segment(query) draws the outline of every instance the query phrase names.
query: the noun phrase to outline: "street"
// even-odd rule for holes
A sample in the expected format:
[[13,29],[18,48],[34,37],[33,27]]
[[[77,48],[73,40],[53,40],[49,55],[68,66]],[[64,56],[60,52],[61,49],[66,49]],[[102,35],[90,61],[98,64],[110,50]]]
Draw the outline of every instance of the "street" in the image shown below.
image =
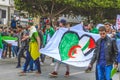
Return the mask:
[[[66,78],[65,76],[64,78],[65,68],[65,67],[62,63],[61,65],[58,73],[58,77],[56,78],[50,78],[48,74],[53,71],[54,67],[55,66],[50,66],[50,63],[51,59],[49,58],[47,58],[44,65],[42,65],[42,74],[40,76],[36,76],[34,72],[32,73],[27,73],[27,75],[25,76],[19,76],[19,75],[18,73],[22,70],[20,69],[14,68],[16,67],[17,59],[13,58],[14,59],[1,59],[0,62],[0,73],[1,71],[0,76],[0,80],[95,80],[94,72],[94,68],[93,71],[90,73],[84,73],[85,68],[78,68],[71,66],[70,67],[70,73],[71,71],[70,77]],[[119,77],[119,73],[118,73],[114,76],[113,80],[120,80]],[[24,61],[23,59],[22,62]]]

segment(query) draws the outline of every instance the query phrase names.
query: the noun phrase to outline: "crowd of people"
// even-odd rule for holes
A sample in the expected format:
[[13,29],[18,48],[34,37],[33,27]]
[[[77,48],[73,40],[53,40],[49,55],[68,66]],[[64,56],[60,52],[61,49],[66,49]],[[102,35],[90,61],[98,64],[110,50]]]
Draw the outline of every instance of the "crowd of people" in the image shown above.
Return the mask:
[[[57,27],[50,25],[52,24],[48,21],[43,25],[33,26],[34,23],[33,22],[29,22],[28,25],[29,26],[23,27],[18,23],[14,19],[11,24],[11,26],[10,28],[4,27],[0,27],[0,30],[1,36],[9,36],[16,37],[18,38],[17,43],[18,41],[18,46],[14,46],[3,41],[3,46],[2,57],[0,57],[4,59],[8,56],[9,58],[14,57],[16,57],[18,61],[16,68],[20,68],[22,66],[21,63],[21,58],[25,58],[25,62],[23,66],[23,70],[20,72],[20,76],[22,76],[26,75],[26,71],[28,70],[32,71],[34,70],[33,64],[35,63],[35,70],[38,70],[36,74],[41,74],[41,69],[40,65],[43,65],[45,60],[45,55],[39,53],[39,49],[45,47],[45,46],[49,41],[54,34],[56,30],[63,27],[68,28],[70,27],[66,20],[62,19],[59,21]],[[112,27],[110,26],[112,26],[109,22],[105,22],[103,26],[99,28],[95,27],[95,25],[91,22],[89,23],[83,23],[83,30],[86,32],[97,34],[100,34],[101,37],[100,38],[96,43],[97,47],[96,46],[95,51],[92,59],[87,69],[86,68],[86,72],[91,71],[93,65],[95,61],[97,61],[96,68],[96,72],[97,80],[111,80],[110,73],[111,69],[112,71],[113,61],[115,64],[116,69],[118,65],[118,61],[116,61],[116,55],[120,53],[117,49],[116,40],[116,39],[120,39],[120,29],[117,30]],[[54,65],[55,63],[55,67],[53,71],[49,75],[53,77],[57,77],[58,75],[58,70],[61,63],[61,62],[56,60],[52,58],[51,65]],[[65,64],[66,66],[66,71],[65,76],[67,76],[67,78],[70,74],[69,65]],[[30,65],[29,69],[28,69],[28,65]]]
[[[6,57],[12,58],[16,57],[18,61],[17,64],[16,68],[18,68],[22,67],[21,62],[21,58],[24,58],[26,60],[24,65],[23,66],[24,68],[22,72],[21,71],[21,75],[25,75],[23,74],[27,71],[27,67],[30,62],[30,66],[29,70],[33,71],[34,70],[33,67],[33,63],[35,62],[38,68],[37,69],[39,68],[38,72],[41,73],[40,64],[37,63],[41,63],[41,65],[43,65],[45,60],[45,55],[41,54],[40,57],[41,58],[40,62],[38,57],[37,59],[31,56],[32,51],[33,52],[38,53],[34,51],[36,51],[36,49],[31,49],[34,47],[30,47],[30,42],[31,44],[31,45],[35,46],[35,44],[32,44],[32,42],[36,42],[40,44],[38,44],[38,49],[45,47],[45,46],[48,42],[55,32],[55,31],[59,29],[59,27],[52,27],[51,23],[47,21],[46,21],[44,25],[40,26],[41,25],[35,26],[32,25],[35,23],[31,22],[28,22],[28,25],[25,27],[21,26],[15,19],[17,18],[14,18],[11,23],[11,27],[10,28],[4,27],[0,27],[0,30],[1,36],[9,36],[18,38],[17,43],[18,41],[18,46],[15,46],[5,42],[6,41],[2,41],[3,45],[3,49],[1,58],[4,59],[8,58]],[[62,19],[58,25],[60,25],[60,27],[65,27],[65,25],[69,26],[70,25],[66,24],[66,20]],[[55,61],[56,62],[52,57],[51,64],[49,65],[55,65]],[[30,38],[26,38],[26,36],[28,37]],[[38,52],[40,51],[38,50],[37,50]],[[34,31],[35,29],[35,33]]]

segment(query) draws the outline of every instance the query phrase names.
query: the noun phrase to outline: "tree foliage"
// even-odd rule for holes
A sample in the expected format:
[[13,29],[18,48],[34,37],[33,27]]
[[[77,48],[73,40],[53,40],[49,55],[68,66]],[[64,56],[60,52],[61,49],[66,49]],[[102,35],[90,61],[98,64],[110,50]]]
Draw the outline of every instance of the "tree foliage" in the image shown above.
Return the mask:
[[110,19],[113,19],[117,16],[115,15],[120,13],[120,0],[13,0],[15,1],[15,5],[16,9],[21,10],[22,10],[26,11],[35,16],[38,15],[44,16],[48,17],[53,18],[62,14],[68,14],[72,15],[71,14],[76,16],[77,15],[87,16],[89,19],[93,19],[97,20],[106,18]]
[[68,12],[69,13],[74,4],[75,5],[77,2],[77,0],[15,0],[15,3],[16,9],[21,10],[23,10],[35,15],[50,16],[48,17],[53,16],[57,16],[64,13]]
[[74,11],[76,15],[77,14],[78,15],[79,14],[83,16],[87,16],[89,20],[90,19],[93,19],[95,21],[99,21],[105,19],[115,19],[117,14],[120,14],[120,0],[82,0],[80,4],[82,6],[80,6],[73,10],[76,10]]

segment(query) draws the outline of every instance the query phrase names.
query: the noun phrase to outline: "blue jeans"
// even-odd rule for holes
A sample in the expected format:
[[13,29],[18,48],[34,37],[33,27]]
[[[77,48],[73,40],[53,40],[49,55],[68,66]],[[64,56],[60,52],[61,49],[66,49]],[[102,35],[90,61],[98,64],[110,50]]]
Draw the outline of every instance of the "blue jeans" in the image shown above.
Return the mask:
[[[37,66],[35,65],[33,60],[31,59],[29,63],[29,66],[27,70],[28,72],[31,71],[37,70]],[[24,62],[22,69],[24,70],[25,66],[26,67]],[[27,58],[27,57],[26,56],[26,58]]]
[[32,70],[30,71],[34,70],[32,71],[37,70],[37,67],[32,59],[31,59],[29,64],[30,66],[29,65],[28,71]]
[[3,51],[7,51],[7,43],[3,43]]
[[97,71],[97,77],[98,75],[97,79],[98,78],[97,80],[112,80],[111,77],[111,71],[113,67],[114,66],[110,65],[106,66],[107,65],[101,65],[97,64],[97,69],[96,67]]
[[[30,54],[28,50],[27,53],[27,55],[24,67],[23,71],[26,72],[27,70],[27,68],[30,63],[30,66],[33,67],[33,62],[31,62],[31,65],[30,62],[32,59]],[[37,67],[38,72],[41,73],[41,70],[39,58],[34,61],[34,62]]]
[[13,46],[13,44],[11,48],[12,52],[14,58],[14,54],[15,55],[17,56],[18,50],[18,46]]

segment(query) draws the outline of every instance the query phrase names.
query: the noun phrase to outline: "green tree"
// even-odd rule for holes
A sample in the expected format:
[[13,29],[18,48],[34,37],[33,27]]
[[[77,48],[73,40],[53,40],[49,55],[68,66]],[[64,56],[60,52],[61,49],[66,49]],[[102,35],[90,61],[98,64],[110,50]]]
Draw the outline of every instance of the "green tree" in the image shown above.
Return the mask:
[[80,1],[74,0],[15,0],[15,6],[17,10],[23,10],[28,12],[34,16],[39,15],[51,18],[51,19],[62,14],[69,14],[71,10],[71,8],[75,7],[75,5],[78,6],[76,4],[80,5],[77,3]]
[[75,15],[77,15],[82,14],[80,15],[88,17],[88,20],[92,19],[97,22],[101,22],[102,20],[107,18],[108,19],[115,19],[117,13],[118,15],[120,12],[120,0],[83,0],[78,4],[81,6],[75,7],[77,8],[73,10],[75,11],[73,11]]
[[114,19],[116,16],[116,14],[120,13],[120,0],[15,0],[15,5],[16,9],[26,11],[32,15],[35,16],[40,15],[38,16],[49,17],[51,19],[56,18],[54,17],[58,17],[63,14],[67,14],[77,16],[77,15],[81,15],[89,18],[87,19],[90,20],[92,19],[97,22],[97,21],[99,22],[104,19],[106,18],[109,19]]

